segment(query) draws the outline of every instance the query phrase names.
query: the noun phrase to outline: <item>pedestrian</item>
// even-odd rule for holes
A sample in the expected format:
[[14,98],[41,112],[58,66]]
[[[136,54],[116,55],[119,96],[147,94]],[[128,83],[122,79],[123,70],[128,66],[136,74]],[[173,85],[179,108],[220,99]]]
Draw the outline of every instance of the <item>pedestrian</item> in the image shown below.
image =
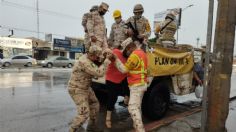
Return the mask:
[[[107,128],[111,128],[112,126],[111,118],[112,116],[112,112],[114,109],[115,104],[119,95],[125,96],[124,97],[124,104],[127,105],[128,105],[129,95],[129,90],[127,80],[127,75],[126,73],[124,74],[119,71],[116,66],[114,62],[110,63],[112,64],[109,64],[106,74],[106,85],[108,89],[108,95],[107,106],[106,119],[106,123],[105,123]],[[125,64],[127,59],[126,53],[125,49],[122,53],[122,51],[120,48],[117,48],[113,49],[113,54],[117,56],[123,64]]]
[[130,113],[133,120],[133,125],[135,129],[136,132],[145,132],[145,131],[142,120],[141,107],[142,101],[144,94],[147,89],[147,58],[146,54],[141,48],[142,44],[138,41],[133,42],[131,38],[129,38],[122,43],[122,47],[126,50],[127,55],[129,56],[126,63],[124,65],[119,59],[119,58],[114,55],[115,59],[115,63],[117,66],[118,70],[122,72],[123,73],[127,73],[127,78],[130,91],[130,97],[128,107],[129,113]]
[[110,62],[107,58],[99,68],[94,62],[98,61],[100,56],[102,55],[102,50],[99,46],[94,45],[90,47],[88,54],[85,54],[79,58],[79,59],[75,64],[72,71],[68,86],[68,90],[71,97],[76,105],[77,109],[77,114],[72,123],[69,129],[69,132],[74,132],[79,131],[82,129],[82,125],[89,117],[89,123],[87,129],[87,131],[92,131],[96,130],[96,118],[97,114],[99,111],[99,103],[95,95],[93,90],[91,88],[92,78],[95,77],[100,77],[104,75],[107,67]]
[[173,46],[176,44],[176,41],[174,37],[175,34],[177,29],[177,25],[175,19],[175,15],[171,13],[168,13],[165,18],[165,20],[158,25],[157,26],[155,30],[155,34],[158,36],[159,36],[157,40],[157,44],[158,43],[164,46],[164,47]]
[[115,10],[113,13],[113,17],[115,21],[115,23],[113,23],[108,41],[109,43],[109,47],[114,48],[118,48],[121,44],[122,42],[128,38],[128,32],[127,25],[125,25],[125,21],[122,20],[122,18],[121,11],[119,10]]
[[90,39],[91,46],[94,45],[96,45],[100,47],[105,50],[106,49],[108,48],[107,39],[107,35],[104,17],[103,17],[106,13],[108,11],[109,5],[106,3],[102,2],[97,11],[91,12],[88,18],[87,24],[86,28],[87,26],[88,35]]
[[150,37],[151,33],[151,29],[148,19],[147,19],[143,16],[144,10],[143,6],[141,5],[143,4],[136,4],[133,9],[134,16],[130,17],[126,22],[126,24],[132,24],[129,26],[132,26],[135,31],[134,31],[133,38],[134,38],[139,41],[140,41],[141,44],[146,44],[144,45],[142,45],[142,49],[146,50],[146,46],[145,45],[147,45],[148,38]]

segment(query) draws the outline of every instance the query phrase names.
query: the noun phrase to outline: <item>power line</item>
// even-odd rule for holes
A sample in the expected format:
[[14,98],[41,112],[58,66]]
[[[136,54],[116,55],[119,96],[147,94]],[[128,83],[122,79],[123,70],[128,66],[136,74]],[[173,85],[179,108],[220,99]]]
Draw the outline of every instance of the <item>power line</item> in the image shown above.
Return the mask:
[[69,35],[60,34],[52,33],[40,32],[33,30],[26,29],[22,28],[18,28],[9,26],[2,26],[1,24],[0,28],[7,29],[11,29],[19,31],[27,32],[34,33],[45,34],[43,35],[48,34],[50,34],[58,36],[63,36],[64,37]]
[[[62,17],[70,19],[74,19],[77,20],[82,18],[70,15],[57,12],[44,9],[39,9],[39,13],[48,14],[54,16]],[[3,0],[1,1],[3,5],[9,6],[22,9],[26,10],[35,11],[37,7],[36,8],[34,7],[29,6],[16,3],[5,0]]]

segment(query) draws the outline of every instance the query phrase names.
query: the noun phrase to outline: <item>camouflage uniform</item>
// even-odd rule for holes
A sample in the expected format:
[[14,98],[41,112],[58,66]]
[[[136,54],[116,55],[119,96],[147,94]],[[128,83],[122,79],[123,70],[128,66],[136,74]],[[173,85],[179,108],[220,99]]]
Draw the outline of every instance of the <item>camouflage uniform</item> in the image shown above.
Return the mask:
[[[88,33],[86,32],[85,33],[84,39],[85,51],[88,52],[90,46],[90,42],[89,39],[90,39]],[[82,22],[82,26],[84,27],[84,31],[86,31],[87,31],[87,26],[86,28],[88,18],[89,18],[90,13],[86,13],[83,15]]]
[[90,117],[90,122],[95,122],[96,120],[96,114],[98,113],[99,109],[99,103],[92,89],[91,90],[91,85],[92,79],[94,76],[99,77],[104,75],[106,67],[107,67],[110,62],[107,58],[104,63],[104,64],[99,67],[92,62],[92,61],[88,59],[87,54],[81,56],[77,62],[75,64],[72,71],[71,77],[69,81],[68,88],[69,93],[76,105],[78,114],[77,115],[74,119],[71,126],[70,131],[73,132],[74,130],[75,129],[80,128],[83,123]]
[[128,36],[126,35],[127,33],[127,26],[126,26],[124,21],[122,20],[119,24],[115,23],[112,26],[109,39],[109,43],[113,45],[110,46],[113,48],[118,48],[125,39],[127,39]]
[[175,40],[174,36],[177,29],[177,26],[175,21],[173,21],[170,23],[168,23],[172,20],[169,19],[167,19],[160,24],[160,28],[162,28],[167,24],[168,24],[165,28],[161,33],[161,35],[159,39],[161,40],[159,41],[171,41],[175,43]]
[[85,33],[84,39],[85,51],[88,52],[90,45],[89,39],[90,39],[87,32],[87,28],[86,25],[87,27],[87,22],[91,11],[92,12],[93,12],[97,10],[98,10],[98,6],[94,5],[96,6],[93,6],[90,10],[90,12],[86,13],[83,15],[82,21],[82,25],[84,29]]
[[132,26],[138,30],[139,34],[140,35],[144,35],[146,40],[150,37],[151,33],[151,28],[148,20],[143,16],[139,19],[136,19],[136,28],[135,25],[135,16],[133,16],[129,18],[126,23],[127,23],[131,22]]
[[100,15],[98,11],[93,11],[95,12],[91,12],[88,19],[87,24],[88,34],[90,38],[93,36],[94,36],[98,39],[97,40],[96,42],[93,42],[89,41],[91,42],[91,46],[94,45],[96,45],[104,49],[108,48],[106,32],[105,22],[104,17]]

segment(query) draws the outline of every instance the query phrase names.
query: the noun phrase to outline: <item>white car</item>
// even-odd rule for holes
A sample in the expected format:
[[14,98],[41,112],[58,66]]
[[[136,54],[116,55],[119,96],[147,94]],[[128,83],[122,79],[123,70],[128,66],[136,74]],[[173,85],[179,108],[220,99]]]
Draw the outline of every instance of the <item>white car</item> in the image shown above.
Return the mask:
[[23,66],[30,67],[37,64],[37,63],[36,59],[29,57],[31,56],[21,55],[16,55],[18,56],[14,56],[8,59],[2,59],[2,66],[4,67],[8,67],[12,65],[19,66]]
[[40,61],[38,64],[44,67],[52,68],[53,67],[66,67],[70,68],[73,67],[73,66],[75,62],[76,61],[62,56],[54,56],[46,60]]

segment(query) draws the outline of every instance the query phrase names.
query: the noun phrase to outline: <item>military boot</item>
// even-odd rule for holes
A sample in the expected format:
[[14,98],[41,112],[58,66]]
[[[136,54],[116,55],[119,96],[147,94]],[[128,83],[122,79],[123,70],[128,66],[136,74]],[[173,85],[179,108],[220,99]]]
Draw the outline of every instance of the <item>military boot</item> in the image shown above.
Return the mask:
[[70,127],[69,130],[69,132],[86,132],[84,128],[83,127],[75,128]]
[[100,130],[96,124],[96,121],[94,120],[89,120],[87,128],[87,132],[103,132],[101,129]]

